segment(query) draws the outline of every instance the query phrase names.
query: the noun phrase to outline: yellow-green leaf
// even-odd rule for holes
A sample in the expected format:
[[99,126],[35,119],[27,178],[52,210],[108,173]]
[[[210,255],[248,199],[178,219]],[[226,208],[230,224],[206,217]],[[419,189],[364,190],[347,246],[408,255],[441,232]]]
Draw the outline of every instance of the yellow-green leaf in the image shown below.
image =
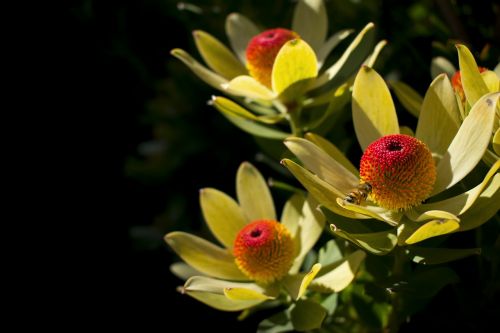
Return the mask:
[[224,290],[227,288],[246,289],[255,294],[261,294],[265,291],[260,287],[253,283],[241,283],[218,280],[206,277],[194,276],[187,281],[182,289],[182,292],[216,309],[224,311],[239,311],[256,305],[263,302],[265,299],[251,299],[244,300],[230,299],[225,295]]
[[253,221],[263,219],[276,220],[276,214],[272,197],[268,186],[262,175],[260,173],[253,165],[247,162],[243,162],[239,167],[236,178],[236,188],[238,200],[245,216],[249,221]]
[[494,216],[500,209],[500,193],[499,189],[500,179],[500,175],[495,175],[499,177],[495,185],[493,181],[481,194],[474,205],[461,216],[460,229],[457,231],[465,231],[477,228]]
[[196,46],[202,57],[208,66],[225,78],[229,80],[237,76],[247,74],[247,70],[244,66],[224,44],[211,35],[201,30],[195,30],[193,34]]
[[297,232],[299,225],[299,221],[302,215],[302,212],[305,200],[306,199],[304,195],[299,193],[295,193],[285,204],[282,213],[280,221],[289,231],[293,237],[296,237]]
[[446,152],[449,146],[456,134],[460,126],[459,112],[454,91],[448,78],[445,74],[441,74],[432,82],[425,95],[422,105],[416,132],[416,137],[426,143],[433,154],[434,158],[439,161]]
[[237,234],[245,225],[248,222],[238,204],[229,196],[222,192],[212,188],[205,188],[200,191],[200,204],[204,218],[213,234],[226,248],[230,249],[232,248]]
[[349,160],[334,144],[322,137],[316,134],[312,133],[306,133],[305,138],[313,143],[320,148],[325,152],[332,158],[339,163],[346,169],[352,173],[355,177],[359,177],[359,172],[357,169]]
[[244,131],[256,136],[271,139],[276,139],[281,140],[291,135],[281,131],[272,127],[261,124],[260,122],[269,122],[272,118],[265,119],[256,116],[251,113],[234,102],[226,98],[218,96],[214,96],[212,99],[213,106],[219,111],[230,121],[235,125]]
[[418,118],[419,116],[423,101],[423,99],[418,92],[408,85],[403,82],[399,81],[391,81],[390,85],[395,94],[405,109],[409,111],[413,115]]
[[459,221],[459,218],[455,215],[447,211],[443,210],[427,210],[422,213],[419,212],[422,211],[421,207],[417,207],[420,209],[416,210],[411,210],[406,212],[405,215],[410,219],[413,221],[417,222],[421,222],[430,220],[435,219],[450,219],[454,220]]
[[426,223],[419,228],[408,237],[405,242],[407,244],[414,244],[430,238],[442,235],[451,233],[459,228],[459,223],[455,220],[448,220],[436,219],[438,220],[433,220]]
[[321,212],[317,210],[318,204],[310,195],[304,203],[299,222],[299,237],[298,241],[299,251],[290,270],[291,273],[298,272],[306,256],[316,243],[324,229],[325,223],[325,219]]
[[357,186],[359,182],[359,178],[352,173],[342,165],[321,149],[312,142],[302,138],[294,137],[290,137],[285,140],[285,144],[289,150],[297,156],[310,171],[314,172],[319,177],[343,193],[348,193],[353,187]]
[[343,68],[351,57],[353,55],[361,51],[360,49],[364,47],[366,43],[370,36],[369,32],[373,30],[374,24],[370,22],[365,26],[362,30],[355,38],[337,61],[315,80],[314,85],[310,88],[317,88],[323,85],[333,79]]
[[458,51],[459,63],[461,74],[461,80],[465,95],[469,104],[472,106],[483,96],[489,92],[487,87],[479,72],[478,66],[471,52],[465,45],[457,44],[456,46]]
[[206,83],[214,88],[222,91],[223,90],[222,86],[228,82],[225,78],[214,72],[202,65],[188,54],[188,53],[181,49],[173,49],[171,52],[172,55],[182,61],[185,65],[189,67],[193,73]]
[[377,205],[372,204],[369,200],[362,204],[364,205],[358,205],[349,203],[340,198],[337,198],[337,204],[347,210],[368,216],[375,219],[385,222],[392,226],[397,225],[401,219],[403,215],[403,213],[399,211],[389,210],[384,208]]
[[294,305],[291,309],[290,316],[293,326],[296,331],[303,332],[308,332],[321,327],[323,321],[327,313],[326,309],[316,302],[309,300],[300,300],[294,304]]
[[165,240],[170,247],[189,265],[195,269],[203,273],[217,278],[235,280],[248,280],[248,278],[239,270],[234,261],[234,257],[228,251],[213,244],[199,237],[183,232],[171,232],[165,236]]
[[224,290],[224,294],[228,299],[238,301],[264,301],[269,299],[273,299],[273,297],[268,296],[261,293],[257,291],[250,289],[234,287],[225,287]]
[[236,77],[222,87],[227,91],[227,93],[232,95],[245,97],[253,99],[264,100],[271,100],[276,98],[276,94],[275,94],[270,90],[252,77],[247,75],[242,75]]
[[319,50],[316,50],[319,69],[322,67],[326,59],[330,53],[339,43],[350,35],[355,30],[350,29],[346,29],[337,32],[333,35],[329,37],[327,41],[321,46]]
[[500,128],[498,128],[495,133],[493,139],[493,149],[497,155],[500,155]]
[[294,275],[290,275],[284,278],[282,282],[288,292],[293,299],[296,300],[300,299],[304,294],[313,279],[314,279],[321,268],[321,264],[317,263],[314,264],[309,272]]
[[500,80],[496,73],[492,71],[488,70],[484,71],[485,72],[480,73],[490,93],[491,92],[496,92],[500,91]]
[[311,289],[317,290],[323,292],[338,292],[344,289],[353,281],[358,270],[362,262],[366,256],[366,252],[359,250],[357,250],[346,257],[339,262],[326,267],[321,271],[321,275],[312,281],[311,285]]
[[376,46],[374,48],[373,52],[367,57],[363,63],[364,66],[369,66],[367,67],[373,68],[378,57],[383,48],[387,45],[387,41],[385,40],[381,40],[383,41],[378,42]]
[[294,39],[283,45],[275,59],[272,71],[272,85],[273,91],[277,94],[285,93],[289,96],[296,97],[300,96],[309,80],[316,77],[318,69],[316,55],[310,46],[304,41],[300,39]]
[[304,40],[317,52],[318,52],[326,39],[328,27],[328,18],[323,0],[299,0],[295,8],[292,23],[292,30],[298,33],[300,37]]
[[[467,211],[476,201],[487,186],[491,188],[499,188],[500,184],[500,175],[497,174],[500,166],[500,161],[496,161],[490,169],[480,184],[468,191],[456,196],[440,201],[427,204],[423,204],[415,208],[415,212],[420,213],[436,210],[442,210],[455,215],[459,216]],[[488,184],[493,176],[493,179],[489,185]]]
[[477,164],[481,159],[490,141],[495,115],[496,104],[500,96],[500,93],[492,93],[484,96],[474,105],[469,114],[465,119],[447,151],[437,166],[437,177],[432,196],[452,186],[465,177]]
[[238,13],[232,13],[227,16],[225,28],[231,46],[242,63],[246,63],[246,49],[251,39],[258,34],[259,34],[259,30],[255,24],[250,20],[246,17]]
[[348,233],[343,230],[338,228],[333,224],[331,224],[331,229],[334,234],[340,237],[352,242],[361,248],[370,252],[376,255],[385,255],[393,250],[397,243],[397,237],[394,229],[379,232],[369,233]]
[[357,219],[366,219],[370,217],[364,215],[352,212],[342,208],[337,203],[336,198],[343,197],[347,194],[340,191],[299,165],[288,159],[281,160],[281,162],[297,179],[308,191],[315,198],[324,206],[337,214],[345,217]]
[[353,88],[352,105],[352,112],[355,131],[359,142],[363,150],[371,143],[382,136],[399,133],[399,126],[395,108],[388,88],[384,81],[376,71],[367,67],[362,67],[356,77]]

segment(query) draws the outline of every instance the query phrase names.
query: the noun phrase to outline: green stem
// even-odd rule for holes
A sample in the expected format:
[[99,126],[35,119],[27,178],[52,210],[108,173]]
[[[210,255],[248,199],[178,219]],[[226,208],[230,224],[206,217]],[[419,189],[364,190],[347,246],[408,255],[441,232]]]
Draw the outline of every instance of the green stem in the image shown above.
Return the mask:
[[[387,328],[385,329],[384,333],[397,333],[402,322],[400,317],[401,313],[401,300],[400,296],[397,292],[393,292],[391,296],[392,309]],[[396,247],[394,255],[394,262],[393,266],[392,275],[394,281],[398,281],[403,275],[404,271],[404,265],[406,261],[406,257],[404,252],[404,248],[400,247]]]
[[289,119],[291,130],[293,135],[297,137],[303,137],[304,133],[300,123],[300,114],[301,108],[296,101],[287,105],[287,111]]

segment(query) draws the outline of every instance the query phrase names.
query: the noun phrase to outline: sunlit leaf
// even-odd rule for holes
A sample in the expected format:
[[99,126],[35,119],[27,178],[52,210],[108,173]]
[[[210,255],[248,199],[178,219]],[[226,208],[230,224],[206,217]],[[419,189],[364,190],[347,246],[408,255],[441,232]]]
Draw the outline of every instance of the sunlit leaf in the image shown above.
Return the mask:
[[200,190],[200,203],[204,218],[213,234],[225,247],[230,249],[232,248],[237,234],[245,225],[248,222],[238,204],[230,197],[224,193],[215,189],[209,188]]
[[184,261],[195,269],[203,273],[217,278],[235,280],[248,280],[248,278],[239,270],[234,261],[234,256],[227,251],[199,237],[183,232],[171,232],[165,236],[165,241]]
[[338,262],[322,269],[321,275],[313,280],[311,284],[311,288],[322,292],[338,292],[344,289],[353,281],[360,266],[366,256],[365,251],[357,250]]
[[245,215],[249,221],[262,220],[260,219],[276,220],[276,214],[272,197],[268,186],[262,175],[260,173],[254,166],[247,162],[241,164],[238,170],[236,180],[236,186],[238,201]]
[[303,296],[311,282],[315,278],[317,274],[320,270],[322,265],[318,263],[312,266],[310,271],[306,273],[302,273],[294,275],[290,275],[284,278],[282,282],[284,286],[287,290],[290,295],[294,300],[298,300]]
[[433,191],[430,195],[434,195],[452,186],[465,177],[477,164],[481,159],[491,139],[491,135],[494,121],[496,104],[500,96],[500,93],[492,93],[482,97],[474,106],[471,110],[469,114],[465,119],[445,154],[437,166],[437,176]]
[[406,239],[405,244],[414,244],[430,238],[451,233],[459,228],[459,223],[455,220],[448,220],[438,219],[436,220],[432,220],[426,223],[420,227],[410,236]]
[[345,29],[335,33],[335,34],[329,37],[327,41],[317,50],[318,65],[320,69],[322,67],[326,59],[330,53],[339,43],[355,31],[351,29]]
[[397,243],[397,238],[395,230],[390,230],[378,232],[370,233],[361,233],[357,234],[345,232],[344,230],[338,228],[332,223],[331,228],[332,232],[340,237],[352,242],[356,245],[363,249],[368,251],[376,255],[385,255],[393,250]]
[[185,65],[189,67],[193,73],[206,83],[214,88],[223,91],[222,85],[229,83],[225,78],[214,72],[202,65],[188,54],[188,53],[181,49],[173,49],[171,52],[172,55],[182,61]]
[[283,45],[275,59],[272,71],[272,85],[273,91],[277,94],[285,93],[289,95],[295,95],[294,97],[300,95],[306,86],[308,80],[316,77],[318,69],[316,56],[313,50],[305,41],[298,39],[294,39]]
[[423,101],[416,132],[416,137],[426,143],[433,154],[439,159],[444,155],[457,132],[460,126],[459,112],[454,91],[447,76],[442,74],[433,81],[427,91]]
[[352,103],[352,111],[354,126],[357,138],[363,150],[371,143],[381,137],[386,135],[399,133],[399,128],[398,121],[394,105],[388,88],[384,81],[377,72],[370,68],[366,67],[362,67],[356,77],[353,88]]
[[247,97],[252,99],[267,100],[271,100],[277,97],[273,92],[252,77],[247,75],[242,75],[236,77],[222,87],[229,93],[233,95]]
[[195,43],[202,57],[210,68],[225,78],[231,79],[237,76],[246,74],[247,70],[244,66],[226,46],[210,34],[200,30],[197,30],[193,32]]
[[470,105],[472,106],[483,96],[489,92],[487,87],[479,72],[478,66],[471,52],[465,45],[457,44],[456,46],[458,51],[459,63],[461,74],[461,80],[465,95]]

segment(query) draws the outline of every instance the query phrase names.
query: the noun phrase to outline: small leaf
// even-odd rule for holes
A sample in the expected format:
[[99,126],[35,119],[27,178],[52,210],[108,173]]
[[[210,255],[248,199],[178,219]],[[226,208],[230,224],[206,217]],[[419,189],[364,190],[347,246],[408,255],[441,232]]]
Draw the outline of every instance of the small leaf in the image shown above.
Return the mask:
[[202,273],[196,270],[190,266],[182,262],[177,262],[170,265],[170,270],[174,275],[183,280],[187,280],[192,277],[194,276],[198,276],[203,275]]
[[290,310],[288,309],[278,313],[260,322],[257,329],[257,333],[278,333],[289,332],[293,331],[293,327],[290,316]]
[[345,196],[345,194],[332,186],[307,170],[290,160],[284,158],[281,162],[301,183],[310,193],[314,197],[323,205],[332,211],[339,215],[351,218],[359,218],[361,219],[369,217],[363,215],[351,212],[340,207],[337,203],[336,198]]
[[395,233],[394,229],[379,232],[371,233],[366,233],[354,234],[348,233],[342,230],[337,228],[333,223],[331,227],[332,232],[340,237],[352,242],[361,248],[370,252],[376,255],[385,255],[393,250],[397,243],[397,237]]
[[251,164],[247,162],[243,162],[239,167],[236,178],[236,188],[238,200],[245,216],[246,216],[249,221],[253,221],[262,219],[273,220],[277,220],[273,200],[268,185],[259,171]]
[[383,48],[387,45],[387,41],[385,40],[381,40],[383,41],[378,42],[373,51],[365,60],[363,63],[363,65],[368,67],[373,68],[378,57]]
[[225,78],[231,79],[239,75],[247,74],[247,70],[228,48],[213,36],[201,30],[195,30],[193,34],[196,46],[198,50],[208,66]]
[[299,39],[295,39],[289,41],[282,46],[274,61],[272,72],[272,89],[277,94],[285,93],[296,98],[301,95],[309,79],[316,78],[318,70],[316,56],[313,50],[305,41]]
[[256,293],[263,291],[263,289],[252,283],[239,283],[224,281],[203,277],[196,276],[191,278],[187,281],[182,289],[182,292],[213,308],[224,311],[238,311],[252,307],[263,302],[263,299],[241,300],[230,299],[224,295],[224,288],[232,287],[233,288],[247,288]]
[[328,56],[331,52],[339,43],[355,31],[351,29],[345,29],[335,33],[334,35],[330,36],[326,42],[322,45],[319,50],[315,50],[317,54],[318,62],[318,67],[321,68],[325,62]]
[[480,98],[489,92],[487,87],[479,72],[478,66],[472,54],[466,46],[459,44],[456,45],[458,51],[459,61],[459,65],[461,73],[461,78],[463,89],[469,105],[473,106]]
[[[500,177],[497,173],[500,167],[500,161],[496,161],[490,169],[480,184],[468,191],[447,199],[440,201],[427,204],[423,204],[415,208],[415,212],[422,214],[428,211],[437,210],[439,209],[458,216],[463,214],[471,207],[472,207],[481,194],[486,188],[490,188],[494,190],[499,188],[500,184]],[[493,176],[493,179],[489,185],[488,184]]]
[[493,148],[496,154],[499,155],[500,155],[500,128],[498,129],[497,129],[494,135],[493,140]]
[[205,188],[200,191],[200,204],[204,218],[213,234],[225,247],[230,249],[232,248],[237,234],[245,225],[248,221],[244,216],[242,211],[238,204],[230,197],[224,193],[215,189],[209,188]]
[[362,67],[355,79],[352,98],[352,112],[355,132],[362,149],[365,150],[368,145],[379,138],[386,135],[399,133],[399,128],[398,121],[394,105],[388,88],[384,81],[376,71],[367,67]]
[[422,107],[423,99],[420,94],[408,85],[400,81],[391,81],[390,84],[395,94],[405,109],[409,111],[413,115],[418,118]]
[[313,89],[321,87],[327,83],[330,88],[339,85],[347,80],[359,67],[370,53],[372,45],[372,41],[374,34],[373,30],[374,24],[369,22],[355,38],[337,61],[315,80],[314,84],[311,88]]
[[282,282],[284,286],[287,290],[291,297],[295,300],[300,299],[305,293],[312,280],[316,277],[317,273],[321,270],[322,265],[317,263],[318,264],[314,264],[309,272],[293,275],[286,276]]
[[459,223],[455,220],[451,220],[435,219],[437,220],[432,220],[426,223],[420,227],[412,234],[405,241],[406,244],[414,244],[430,238],[439,236],[451,233],[459,228]]
[[306,331],[314,329],[321,327],[322,322],[326,316],[326,310],[322,306],[315,302],[308,300],[301,300],[295,303],[295,307],[291,311],[291,320],[294,328],[298,331]]
[[331,239],[321,248],[320,248],[318,256],[318,261],[322,266],[326,266],[334,263],[342,259],[342,254],[335,240]]
[[238,287],[225,287],[224,290],[224,294],[228,299],[238,301],[264,301],[269,299],[273,299],[273,297],[265,295],[257,291],[250,289]]
[[487,70],[481,73],[480,73],[480,74],[485,83],[487,87],[489,92],[496,92],[500,91],[500,79],[495,72],[488,70]]
[[251,39],[258,34],[259,34],[259,30],[253,22],[246,17],[238,13],[232,13],[227,16],[225,28],[230,44],[232,48],[235,52],[242,63],[246,64],[246,49]]
[[445,154],[449,146],[456,134],[460,126],[459,112],[455,97],[455,93],[447,76],[442,74],[433,81],[427,91],[423,102],[416,132],[416,137],[426,143],[433,155],[437,155],[438,160]]
[[271,100],[277,97],[273,92],[252,77],[247,75],[242,75],[234,78],[227,84],[223,86],[227,93],[232,95],[246,97],[251,99],[266,100]]
[[477,164],[481,159],[487,147],[490,140],[494,121],[496,104],[500,96],[500,93],[492,93],[484,96],[474,105],[469,114],[465,119],[450,145],[446,153],[437,166],[437,175],[432,196],[452,186],[464,178]]
[[358,177],[356,176],[324,151],[310,141],[296,137],[290,137],[285,140],[285,144],[289,150],[297,156],[310,171],[314,172],[319,177],[343,193],[347,193],[360,183]]
[[367,201],[361,205],[352,204],[347,202],[344,202],[341,198],[337,198],[337,204],[347,210],[368,216],[377,220],[382,221],[392,226],[396,226],[402,218],[403,214],[401,211],[390,210],[379,206]]
[[443,57],[436,57],[432,59],[431,66],[431,75],[434,80],[438,75],[444,73],[450,78],[455,74],[456,70],[454,66],[450,61]]
[[229,83],[225,78],[214,72],[202,65],[188,54],[188,53],[181,49],[173,49],[171,52],[172,55],[182,61],[185,65],[189,67],[193,73],[206,83],[216,89],[223,91],[222,85]]
[[280,221],[290,232],[293,237],[296,237],[297,232],[299,225],[299,221],[302,215],[302,211],[304,204],[305,200],[305,196],[303,194],[295,193],[285,204],[282,213]]
[[327,35],[328,25],[328,18],[323,0],[299,0],[295,8],[292,23],[292,30],[298,33],[300,37],[305,40],[317,53],[323,45]]
[[321,271],[321,275],[312,281],[311,285],[311,289],[317,290],[321,292],[338,292],[344,289],[353,281],[360,266],[366,256],[365,251],[357,250],[346,257],[339,262],[326,267]]
[[256,136],[270,139],[279,140],[285,139],[285,138],[290,136],[290,134],[259,123],[253,120],[251,120],[252,114],[242,108],[237,104],[224,97],[213,97],[212,101],[215,108],[221,112],[230,122],[244,131]]
[[359,172],[357,169],[350,161],[334,144],[322,137],[316,134],[312,133],[306,133],[305,138],[313,143],[320,148],[325,152],[332,158],[339,163],[346,169],[352,173],[355,177],[359,177]]
[[445,263],[453,261],[467,257],[473,255],[478,255],[482,252],[480,248],[461,249],[435,248],[409,247],[408,249],[410,256],[413,256],[413,261],[420,264],[427,265],[432,265]]
[[234,261],[234,257],[227,251],[199,237],[183,232],[171,232],[165,236],[165,240],[170,247],[189,265],[195,269],[203,273],[217,278],[235,280],[248,280],[248,278],[239,270]]

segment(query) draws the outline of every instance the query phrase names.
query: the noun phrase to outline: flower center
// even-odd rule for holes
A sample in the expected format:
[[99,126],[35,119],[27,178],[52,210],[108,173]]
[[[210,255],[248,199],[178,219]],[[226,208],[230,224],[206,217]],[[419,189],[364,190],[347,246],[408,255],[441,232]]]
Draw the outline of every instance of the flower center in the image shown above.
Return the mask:
[[270,88],[271,88],[271,77],[274,61],[279,51],[284,44],[290,40],[299,38],[299,35],[293,31],[281,28],[278,28],[265,31],[251,39],[246,49],[247,65],[249,71],[252,76],[261,83]]
[[407,135],[396,134],[385,136],[375,141],[368,146],[361,159],[360,168],[360,175],[362,180],[372,186],[370,197],[382,207],[389,209],[406,209],[420,204],[423,200],[427,199],[432,191],[436,178],[436,168],[430,150],[422,141]]
[[257,220],[245,226],[238,234],[235,240],[233,252],[237,266],[250,278],[258,282],[266,284],[280,279],[287,274],[292,265],[295,253],[294,243],[290,233],[282,224],[272,220]]

